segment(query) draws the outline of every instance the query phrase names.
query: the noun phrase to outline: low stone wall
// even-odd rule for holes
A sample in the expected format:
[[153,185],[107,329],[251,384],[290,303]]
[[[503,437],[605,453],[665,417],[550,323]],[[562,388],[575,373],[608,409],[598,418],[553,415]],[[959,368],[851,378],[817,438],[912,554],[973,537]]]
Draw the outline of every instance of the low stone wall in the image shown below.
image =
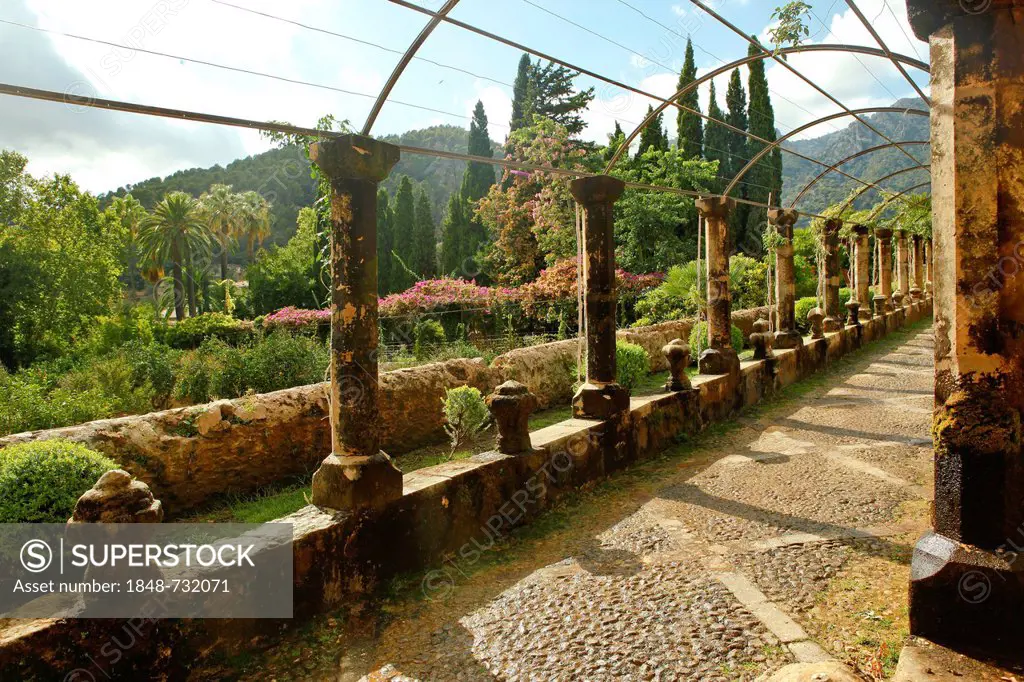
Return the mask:
[[[638,461],[653,457],[682,434],[693,434],[776,391],[815,372],[861,346],[930,315],[931,300],[827,335],[798,349],[778,351],[775,360],[743,362],[739,374],[695,377],[692,390],[631,399],[631,411],[619,421],[569,420],[533,433],[534,454],[515,456],[487,453],[406,474],[403,496],[377,516],[332,513],[310,506],[277,521],[294,525],[294,616],[300,621],[316,613],[355,605],[401,574],[436,567],[421,578],[425,594],[443,597],[461,564],[470,565],[502,535],[527,522],[568,493]],[[23,679],[34,673],[43,679],[107,658],[103,647],[129,625],[136,631],[130,651],[117,650],[118,660],[103,670],[107,679],[136,679],[138,671],[181,678],[189,665],[213,652],[255,646],[287,624],[260,620],[226,621],[206,620],[153,622],[44,620],[21,623],[0,632],[0,679]]]
[[[326,382],[247,397],[48,430],[22,433],[0,438],[0,448],[20,442],[60,438],[78,442],[105,453],[133,475],[147,483],[172,518],[204,504],[217,495],[249,493],[282,480],[312,473],[330,449]],[[538,396],[541,409],[566,403],[571,399],[577,341],[568,340],[514,350],[496,358],[489,368],[482,359],[449,361],[381,373],[381,419],[384,426],[383,450],[393,455],[444,440],[442,400],[447,389],[469,384],[486,393],[507,379],[517,379]],[[691,321],[681,321],[622,331],[619,337],[645,347],[651,355],[651,371],[668,369],[660,348],[674,337],[688,338]],[[734,313],[734,323],[746,330],[766,308]]]

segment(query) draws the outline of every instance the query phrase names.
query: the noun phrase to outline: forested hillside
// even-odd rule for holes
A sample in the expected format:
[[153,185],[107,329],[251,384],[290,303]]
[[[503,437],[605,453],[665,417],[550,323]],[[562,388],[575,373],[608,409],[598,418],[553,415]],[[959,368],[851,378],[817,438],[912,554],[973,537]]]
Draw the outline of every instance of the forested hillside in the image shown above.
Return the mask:
[[[853,122],[841,130],[812,139],[790,142],[786,146],[809,156],[833,164],[859,151],[886,143],[883,139],[858,122]],[[913,164],[899,149],[891,148],[869,154],[843,165],[843,171],[867,181],[874,181],[902,168],[908,167]],[[929,118],[924,116],[884,113],[867,116],[872,124],[891,138],[900,141],[927,141],[929,137]],[[820,212],[829,206],[845,199],[853,189],[861,186],[856,182],[836,173],[832,173],[816,185],[797,205],[798,209]],[[783,154],[784,203],[787,207],[798,192],[824,168],[789,154]],[[920,170],[900,175],[885,183],[885,187],[899,191],[924,182],[928,178],[927,171]],[[926,165],[930,162],[930,145],[912,145],[904,148]],[[871,190],[864,193],[855,206],[860,208],[876,204],[879,199],[876,191]],[[921,100],[914,98],[898,100],[893,106],[928,110]],[[838,119],[837,127],[845,119]]]

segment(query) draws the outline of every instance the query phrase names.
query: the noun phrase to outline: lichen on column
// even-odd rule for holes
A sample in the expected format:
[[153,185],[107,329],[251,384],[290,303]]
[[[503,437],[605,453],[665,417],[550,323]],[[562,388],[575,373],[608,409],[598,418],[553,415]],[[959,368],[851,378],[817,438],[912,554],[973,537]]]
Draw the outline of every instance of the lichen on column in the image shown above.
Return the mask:
[[824,317],[823,326],[825,332],[836,332],[842,330],[844,316],[840,306],[839,294],[840,286],[840,271],[839,232],[842,222],[837,219],[826,219],[822,238],[825,252],[825,274]]
[[892,302],[892,249],[891,245],[892,235],[892,230],[887,228],[876,228],[874,232],[879,254],[878,256],[880,273],[879,292],[876,292],[875,301],[876,315],[885,312],[892,312],[894,308]]
[[802,346],[803,342],[802,336],[796,327],[795,304],[795,276],[793,238],[793,229],[798,217],[796,210],[786,209],[769,209],[768,214],[769,220],[776,228],[781,239],[776,249],[776,304],[778,328],[775,333],[773,346],[779,349],[796,348]]
[[870,277],[870,256],[869,231],[867,226],[858,224],[853,227],[855,238],[855,251],[853,255],[855,262],[854,272],[855,276],[855,285],[854,290],[858,304],[858,319],[867,321],[871,319]]
[[701,374],[726,374],[739,371],[739,359],[731,340],[731,294],[729,286],[729,257],[730,243],[728,229],[728,217],[735,204],[734,200],[727,197],[715,196],[697,199],[696,206],[706,225],[705,237],[707,261],[708,297],[708,328],[709,348],[702,351],[698,360],[698,367]]

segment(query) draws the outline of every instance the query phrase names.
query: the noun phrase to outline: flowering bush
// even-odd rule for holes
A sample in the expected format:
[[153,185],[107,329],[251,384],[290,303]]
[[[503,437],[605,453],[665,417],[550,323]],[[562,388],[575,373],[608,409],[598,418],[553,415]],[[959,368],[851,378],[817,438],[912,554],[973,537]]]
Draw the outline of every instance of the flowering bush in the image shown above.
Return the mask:
[[303,329],[329,323],[331,313],[330,309],[316,310],[301,309],[289,306],[281,309],[265,317],[263,323],[265,328],[281,327],[287,329]]
[[475,281],[449,278],[419,281],[406,291],[390,295],[380,300],[380,316],[385,317],[393,317],[459,308],[488,308],[494,304],[515,298],[515,290],[510,288],[490,288],[477,285]]

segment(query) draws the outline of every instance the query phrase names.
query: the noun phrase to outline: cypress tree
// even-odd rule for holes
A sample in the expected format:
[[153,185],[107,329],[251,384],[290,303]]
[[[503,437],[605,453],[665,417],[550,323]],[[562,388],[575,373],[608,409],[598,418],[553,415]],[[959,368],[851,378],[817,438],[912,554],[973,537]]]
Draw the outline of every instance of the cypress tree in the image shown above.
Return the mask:
[[391,269],[391,279],[393,291],[403,291],[414,283],[406,269],[416,270],[414,238],[416,224],[415,211],[415,203],[412,184],[408,176],[403,176],[396,194],[392,211],[393,219],[393,251],[404,264],[405,268],[399,263],[393,261]]
[[[677,146],[683,153],[684,158],[690,159],[702,157],[704,140],[703,123],[701,117],[691,112],[679,108],[677,118]],[[677,89],[682,89],[696,80],[696,69],[692,41],[688,38],[683,68],[680,73]],[[699,111],[699,96],[696,88],[679,100],[680,104],[694,111]]]
[[423,279],[429,279],[435,276],[436,272],[437,249],[435,231],[435,226],[431,210],[431,205],[425,191],[421,189],[417,195],[414,211],[415,223],[413,237],[413,262],[407,264],[412,269]]
[[379,189],[377,197],[377,243],[378,265],[378,291],[382,296],[392,292],[392,270],[393,258],[391,252],[394,247],[393,220],[387,192],[383,189]]
[[532,63],[529,54],[524,53],[519,61],[517,73],[513,86],[512,114],[510,124],[510,133],[520,128],[530,125],[531,118],[533,111],[533,96],[531,82]]
[[[663,129],[663,112],[657,115],[641,132],[638,151],[635,158],[639,158],[651,147],[661,151],[667,151],[668,147],[668,141]],[[653,112],[653,108],[650,104],[646,115],[649,116]]]
[[[719,123],[708,121],[705,138],[705,156],[708,161],[719,161],[718,177],[710,189],[717,192],[721,191],[728,181],[729,159],[729,131]],[[709,117],[718,120],[725,120],[725,116],[718,104],[715,86],[713,80],[710,86]]]
[[449,198],[445,216],[442,223],[442,240],[440,256],[441,266],[441,274],[458,276],[462,269],[469,228],[466,203],[460,193],[454,191]]
[[606,163],[610,161],[615,154],[625,141],[625,135],[618,121],[616,119],[613,133],[609,135],[609,141],[602,154],[603,159]]
[[[774,114],[765,73],[764,60],[756,60],[749,65],[749,100],[748,113],[750,133],[769,141],[774,141],[777,136],[775,127]],[[772,153],[761,160],[746,175],[747,198],[767,204],[770,195],[774,195],[776,201],[780,200],[781,186],[781,172],[776,170],[776,164],[781,158],[775,159],[776,154]],[[743,244],[747,245],[748,250],[756,249],[760,253],[760,238],[763,227],[767,220],[766,209],[752,206],[748,215]],[[751,158],[765,147],[764,143],[751,139],[749,143],[749,154]],[[751,57],[761,54],[761,49],[751,43],[748,53]]]
[[[744,131],[748,131],[747,100],[740,71],[737,67],[732,73],[726,95],[727,109],[727,121],[731,126]],[[718,173],[730,181],[748,161],[748,138],[738,132],[726,130],[729,142],[728,148],[729,154],[725,171]],[[730,234],[733,240],[746,229],[749,205],[737,204],[730,217]],[[746,188],[742,185],[732,194],[736,197],[746,198]]]
[[[494,167],[489,164],[478,162],[469,162],[464,175],[461,190],[462,197],[470,201],[476,201],[485,196],[495,181]],[[482,102],[478,101],[475,107],[468,137],[468,154],[478,156],[491,158],[493,154],[488,129],[488,120]]]

